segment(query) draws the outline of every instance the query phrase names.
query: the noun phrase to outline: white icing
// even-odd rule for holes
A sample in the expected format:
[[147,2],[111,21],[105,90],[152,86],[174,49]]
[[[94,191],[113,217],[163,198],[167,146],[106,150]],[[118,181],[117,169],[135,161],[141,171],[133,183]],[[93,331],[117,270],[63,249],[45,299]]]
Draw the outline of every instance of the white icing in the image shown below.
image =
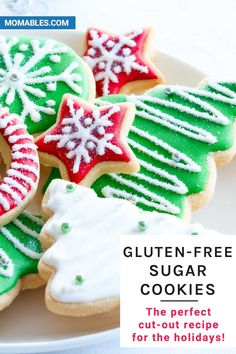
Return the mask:
[[62,58],[58,55],[52,55],[51,57],[50,55],[50,60],[55,63],[60,63],[61,59]]
[[22,51],[26,51],[28,49],[28,45],[26,44],[21,44],[19,47],[20,50]]
[[37,232],[30,228],[26,225],[23,224],[19,219],[15,219],[13,222],[13,224],[14,224],[18,227],[24,232],[30,236],[31,236],[38,239],[38,235],[39,236]]
[[94,56],[96,54],[96,50],[94,48],[90,48],[88,51],[88,53],[90,56]]
[[[229,89],[224,88],[221,84],[225,84],[228,82],[220,82],[210,81],[206,84],[210,87],[211,87],[217,91],[218,92],[211,92],[206,90],[186,88],[187,92],[192,95],[197,95],[204,98],[209,98],[215,101],[232,105],[236,105],[236,93],[233,91]],[[227,92],[226,96],[224,96],[223,92]],[[230,91],[230,97],[226,97],[229,96]]]
[[[143,33],[143,30],[137,30],[127,35],[123,35],[117,36],[118,40],[115,42],[109,39],[108,35],[104,34],[100,36],[97,30],[93,29],[89,31],[91,38],[88,44],[91,47],[84,58],[92,70],[98,67],[99,69],[95,76],[96,81],[102,81],[102,86],[103,94],[106,95],[110,93],[109,87],[110,83],[118,83],[118,73],[123,72],[129,75],[134,70],[144,73],[148,73],[148,67],[140,64],[135,60],[137,59],[135,55],[131,53],[131,48],[135,46],[136,44],[135,40],[137,36]],[[115,69],[119,66],[119,70]]]
[[[24,124],[20,123],[19,117],[8,113],[4,117],[4,110],[0,109],[0,130],[6,141],[6,142],[11,144],[12,156],[11,155],[12,160],[10,168],[0,184],[0,204],[6,212],[18,205],[24,203],[30,191],[36,187],[39,177],[39,164],[36,146],[33,143],[33,137],[26,133]],[[24,163],[19,162],[23,158]],[[26,182],[28,186],[28,189],[25,184]],[[26,143],[20,142],[22,140]],[[23,170],[23,172],[18,170]]]
[[[17,236],[11,232],[7,225],[6,226],[0,227],[0,233],[1,233],[18,249],[24,254],[32,259],[38,259],[40,258],[42,254],[37,252],[38,251],[29,248],[23,244]],[[26,235],[34,238],[39,239],[39,234],[34,230],[30,227],[28,225],[28,220],[25,220],[24,223],[18,218],[13,221],[13,222],[17,227],[20,230]],[[41,226],[43,225],[43,221],[39,218],[33,215],[29,212],[24,211],[23,214],[24,215],[31,221]]]
[[141,180],[143,180],[147,182],[156,186],[160,186],[165,189],[170,190],[176,193],[180,194],[184,194],[188,192],[188,189],[186,185],[182,182],[175,176],[170,174],[169,173],[146,162],[142,160],[139,160],[140,165],[148,171],[152,172],[156,175],[158,175],[166,179],[168,182],[161,181],[155,178],[152,178],[145,175],[141,173],[136,173],[136,177]]
[[32,188],[35,186],[35,182],[29,177],[24,174],[20,171],[14,170],[15,169],[12,169],[8,170],[7,176],[11,177],[15,178],[13,177],[19,178],[19,179],[24,181],[25,182]]
[[54,82],[50,83],[49,82],[46,86],[48,91],[56,91],[57,87],[56,83]]
[[[15,192],[11,185],[6,184],[4,180],[3,181],[0,186],[0,191],[7,192],[5,193],[9,194],[17,206],[18,205],[22,202],[22,199],[17,192]],[[7,209],[4,210],[8,211],[10,208],[10,203]]]
[[1,247],[0,250],[0,275],[10,278],[13,276],[14,270],[14,266],[12,261],[7,254]]
[[110,40],[108,40],[106,44],[107,46],[107,47],[111,48],[114,47],[115,43],[114,41]]
[[[143,195],[142,200],[145,204],[150,206],[150,203],[146,203],[146,199],[152,201],[152,206],[155,206],[155,209],[157,209],[174,214],[176,214],[180,213],[180,209],[163,197],[159,196],[145,188],[142,184],[134,182],[131,180],[125,178],[120,175],[115,174],[111,174],[112,179],[113,179],[118,182],[124,186],[126,186],[132,189],[132,194],[136,199],[136,201],[138,201],[138,197],[135,193],[139,192]],[[107,186],[103,190],[104,196],[109,197],[119,196],[118,195],[115,191],[115,195],[111,192],[115,190],[111,187]],[[148,179],[144,174],[142,179],[143,179],[150,183],[154,184],[152,180],[150,178],[149,182]],[[138,173],[137,180],[141,180],[141,174],[139,174]],[[170,186],[168,185],[168,189],[170,189]],[[128,199],[130,197],[130,193],[129,195]]]
[[0,189],[0,203],[4,210],[5,212],[6,210],[6,212],[10,210],[10,205],[8,200],[3,193],[2,194]]
[[[148,226],[147,232],[151,234],[185,234],[190,235],[193,231],[202,232],[203,228],[199,225],[190,225],[179,219],[169,215],[152,212],[143,212],[130,202],[121,199],[107,198],[98,198],[93,190],[74,184],[75,190],[69,193],[65,190],[68,182],[61,180],[55,180],[50,184],[46,207],[52,211],[53,215],[43,227],[42,232],[54,238],[55,242],[45,253],[41,258],[44,263],[55,269],[55,274],[48,286],[50,294],[55,300],[65,303],[81,303],[119,296],[119,237],[124,234],[145,235],[145,232],[141,232],[138,227],[139,221],[145,221]],[[60,227],[63,222],[68,222],[72,230],[63,235]],[[76,275],[82,275],[85,281],[82,285],[76,285],[75,280]]]
[[6,183],[11,186],[18,190],[23,196],[26,196],[28,192],[28,189],[26,188],[15,179],[11,176],[9,176],[4,178],[5,183]]
[[36,176],[38,173],[38,168],[37,168],[34,166],[21,163],[16,162],[12,162],[11,164],[11,168],[18,170],[18,169],[25,170],[25,171],[34,173]]
[[38,159],[36,155],[34,155],[24,152],[17,151],[12,153],[12,159],[16,160],[23,159],[27,159],[37,163]]
[[[163,155],[153,150],[150,150],[143,145],[139,144],[133,139],[129,138],[128,141],[131,146],[141,151],[147,155],[152,157],[156,160],[164,163],[171,166],[175,167],[192,172],[197,172],[201,171],[201,166],[196,163],[189,157],[185,154],[172,147],[165,142],[159,139],[145,131],[140,129],[133,126],[130,130],[140,137],[142,137],[155,144],[155,148],[160,147],[170,154],[170,158],[167,158]],[[173,154],[179,154],[180,160],[176,162],[173,158]]]
[[[193,139],[199,140],[210,144],[214,144],[217,140],[212,134],[197,126],[191,124],[183,120],[177,119],[171,115],[166,113],[163,113],[160,109],[149,106],[146,102],[152,102],[157,101],[156,103],[160,106],[159,99],[151,97],[149,101],[149,96],[144,96],[136,97],[132,96],[128,99],[135,103],[136,108],[141,109],[138,113],[139,116],[143,118],[165,126],[171,130],[187,136]],[[167,102],[167,104],[171,106],[172,102],[167,101],[163,100],[163,102]],[[145,100],[145,103],[142,101]]]
[[23,213],[25,216],[33,222],[37,223],[38,225],[43,226],[44,224],[43,220],[39,217],[36,216],[32,214],[26,210]]
[[[63,82],[69,86],[75,93],[82,94],[81,79],[81,75],[73,71],[80,65],[76,62],[73,62],[62,72],[58,74],[53,74],[53,67],[45,65],[39,68],[40,62],[49,56],[52,63],[60,63],[62,55],[69,51],[65,46],[56,44],[56,42],[47,39],[43,44],[37,39],[29,41],[33,54],[25,61],[26,54],[17,52],[13,57],[10,51],[15,50],[26,51],[29,47],[25,44],[18,44],[19,38],[12,39],[4,36],[0,36],[0,57],[4,63],[6,68],[3,65],[0,70],[0,97],[6,95],[5,103],[9,106],[14,103],[17,96],[20,98],[23,106],[21,117],[23,121],[29,115],[32,121],[36,122],[41,120],[41,114],[44,113],[50,115],[55,113],[54,108],[48,107],[38,104],[37,100],[33,101],[31,95],[35,98],[41,98],[46,96],[46,91],[56,91],[56,82]],[[34,87],[38,84],[45,84],[45,89]],[[12,75],[18,75],[14,81]]]
[[8,141],[13,144],[22,139],[33,140],[33,139],[30,135],[25,132],[24,134],[18,134],[12,135],[8,137]]
[[18,130],[22,129],[22,125],[20,122],[19,124],[11,125],[6,128],[4,132],[4,136],[11,135],[12,133],[17,131]]
[[29,149],[34,150],[34,144],[29,142],[30,143],[19,143],[15,144],[12,146],[12,150],[13,152],[18,151],[24,149]]
[[[117,154],[122,154],[122,150],[117,146],[111,142],[115,134],[107,133],[105,128],[113,126],[113,122],[109,120],[113,114],[120,111],[119,105],[114,105],[110,106],[108,112],[103,113],[96,108],[90,112],[90,117],[85,117],[85,112],[82,106],[78,109],[74,109],[74,102],[72,99],[68,98],[66,103],[70,111],[70,116],[63,119],[61,123],[62,127],[61,133],[54,134],[49,132],[44,138],[44,143],[57,142],[57,149],[67,148],[68,152],[66,155],[69,159],[73,159],[73,173],[77,173],[80,168],[80,164],[83,162],[89,163],[91,160],[91,151],[95,152],[102,157],[106,152],[106,150],[110,150]],[[100,134],[98,138],[96,132]]]
[[56,102],[53,100],[47,100],[46,103],[48,106],[55,106]]

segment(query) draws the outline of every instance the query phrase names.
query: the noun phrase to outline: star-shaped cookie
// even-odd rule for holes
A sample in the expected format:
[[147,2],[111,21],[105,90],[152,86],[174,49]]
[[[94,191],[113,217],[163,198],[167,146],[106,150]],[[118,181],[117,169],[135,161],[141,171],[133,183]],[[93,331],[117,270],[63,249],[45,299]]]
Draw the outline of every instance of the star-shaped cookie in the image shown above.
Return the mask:
[[88,30],[86,40],[86,51],[83,57],[92,70],[95,78],[97,94],[99,96],[117,93],[127,93],[144,91],[149,88],[163,82],[162,75],[149,58],[150,46],[150,42],[153,32],[149,29],[144,29],[136,30],[124,35],[115,35],[96,29],[92,28]]
[[42,163],[51,166],[59,168],[63,179],[89,186],[100,176],[105,173],[114,172],[135,173],[139,168],[136,158],[129,147],[127,141],[127,136],[132,124],[134,117],[134,105],[129,103],[111,104],[99,108],[88,103],[83,100],[71,95],[65,95],[62,100],[57,119],[55,125],[38,137],[35,142],[38,147],[39,155]]

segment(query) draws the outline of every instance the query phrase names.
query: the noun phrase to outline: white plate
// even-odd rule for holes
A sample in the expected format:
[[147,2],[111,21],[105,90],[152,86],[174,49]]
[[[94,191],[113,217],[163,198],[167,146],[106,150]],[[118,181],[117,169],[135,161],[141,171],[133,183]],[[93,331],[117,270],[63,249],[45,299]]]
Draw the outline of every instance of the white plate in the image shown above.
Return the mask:
[[[55,315],[47,311],[44,304],[44,289],[22,292],[12,305],[0,314],[0,353],[27,353],[51,351],[75,348],[108,340],[118,337],[119,331],[114,319],[118,317],[114,314],[106,315],[84,319],[68,318]],[[233,195],[234,187],[236,184],[236,171],[235,162],[220,171],[217,186],[217,192],[210,204],[194,214],[194,219],[214,228],[229,232],[233,232],[233,204],[235,199]],[[175,83],[193,86],[197,85],[206,75],[193,67],[177,59],[163,53],[156,53],[155,60],[158,66],[165,76],[168,83],[173,84]],[[47,36],[58,40],[63,41],[73,47],[77,52],[81,52],[82,35],[75,32],[67,31],[57,32],[35,31],[33,35]],[[220,218],[223,206],[224,210],[224,219]],[[29,36],[33,33],[26,32]]]

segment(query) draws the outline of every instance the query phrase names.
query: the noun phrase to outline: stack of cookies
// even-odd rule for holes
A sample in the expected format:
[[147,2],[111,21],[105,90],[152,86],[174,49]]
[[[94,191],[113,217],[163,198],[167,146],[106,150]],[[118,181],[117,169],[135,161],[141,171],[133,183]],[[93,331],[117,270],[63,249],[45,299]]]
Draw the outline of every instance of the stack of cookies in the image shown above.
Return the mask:
[[[89,29],[84,37],[85,46],[82,58],[65,44],[45,38],[16,36],[0,36],[0,148],[2,154],[0,192],[0,311],[10,305],[21,290],[35,288],[46,284],[46,304],[49,310],[57,314],[73,316],[85,316],[111,311],[119,307],[119,239],[121,235],[163,234],[167,233],[192,235],[215,232],[204,229],[200,224],[190,224],[191,211],[207,203],[213,194],[216,178],[216,167],[229,163],[236,152],[234,122],[236,115],[236,82],[205,80],[195,88],[164,84],[164,77],[152,61],[151,34],[150,29],[135,30],[125,35],[114,35],[98,29]],[[32,212],[37,200],[40,207],[36,213]]]

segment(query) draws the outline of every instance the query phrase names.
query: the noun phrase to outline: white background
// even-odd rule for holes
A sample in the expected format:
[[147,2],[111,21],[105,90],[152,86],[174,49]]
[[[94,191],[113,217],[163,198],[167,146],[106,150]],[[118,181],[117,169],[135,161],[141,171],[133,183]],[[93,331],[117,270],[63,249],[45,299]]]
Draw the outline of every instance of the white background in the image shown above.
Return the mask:
[[[112,32],[125,32],[138,27],[147,26],[153,27],[155,31],[156,41],[156,47],[161,50],[173,55],[197,67],[211,76],[224,77],[232,78],[236,76],[236,0],[117,0],[33,0],[34,2],[43,1],[47,4],[48,8],[47,15],[77,15],[77,28],[84,30],[89,26],[98,26]],[[4,5],[5,2],[14,0],[0,0],[0,9],[4,9],[0,15],[6,15],[11,14]]]
[[[210,76],[236,79],[236,0],[120,0],[44,0],[48,7],[47,15],[77,15],[77,28],[84,30],[89,26],[97,26],[115,32],[125,32],[143,26],[151,26],[155,29],[156,43],[156,48],[179,58],[202,70]],[[119,349],[119,340],[63,353],[70,354],[74,353],[87,354],[143,354],[148,352],[146,348],[142,350],[128,349]],[[181,354],[185,353],[192,354],[206,353],[235,354],[235,349],[230,350],[189,350],[185,351],[175,349],[165,350],[149,349],[148,353],[173,354]],[[12,14],[5,6],[6,0],[0,0],[0,15],[8,15]]]

